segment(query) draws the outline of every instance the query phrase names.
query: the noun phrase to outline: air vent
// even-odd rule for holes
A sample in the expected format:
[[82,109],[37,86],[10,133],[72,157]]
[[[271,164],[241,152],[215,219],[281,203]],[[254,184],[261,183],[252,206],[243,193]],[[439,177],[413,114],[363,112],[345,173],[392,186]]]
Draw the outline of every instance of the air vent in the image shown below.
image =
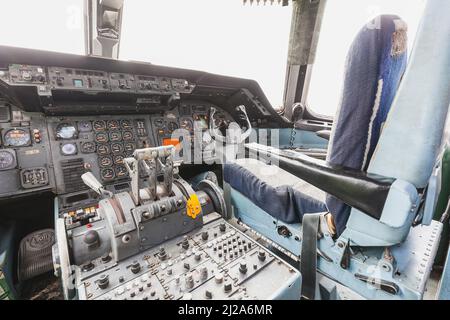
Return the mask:
[[81,176],[85,172],[83,158],[76,158],[78,159],[73,159],[61,161],[61,166],[63,175],[63,179],[65,187],[65,192],[73,192],[88,188],[82,181]]

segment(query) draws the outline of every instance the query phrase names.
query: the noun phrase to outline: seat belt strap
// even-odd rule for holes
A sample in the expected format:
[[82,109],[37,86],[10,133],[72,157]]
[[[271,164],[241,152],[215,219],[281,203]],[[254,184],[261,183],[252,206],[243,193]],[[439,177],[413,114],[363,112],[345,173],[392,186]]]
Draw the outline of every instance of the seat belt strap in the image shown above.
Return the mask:
[[320,218],[324,213],[319,213],[317,214],[304,214],[302,221],[302,238],[300,262],[300,270],[302,278],[302,285],[301,294],[304,299],[313,300],[315,299],[316,285],[317,255],[317,245],[318,233]]

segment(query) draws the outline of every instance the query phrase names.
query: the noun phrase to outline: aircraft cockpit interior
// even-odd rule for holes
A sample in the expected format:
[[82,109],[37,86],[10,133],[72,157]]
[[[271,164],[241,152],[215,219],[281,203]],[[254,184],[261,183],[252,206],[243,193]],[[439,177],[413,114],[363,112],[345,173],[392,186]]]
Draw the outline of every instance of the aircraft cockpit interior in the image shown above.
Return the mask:
[[[398,14],[382,13],[360,27],[348,48],[339,103],[334,117],[315,113],[306,101],[324,11],[330,0],[260,1],[268,6],[287,6],[292,13],[283,108],[274,107],[260,84],[255,80],[205,71],[118,59],[127,0],[85,0],[84,4],[86,55],[81,55],[3,45],[0,39],[0,300],[24,299],[109,300],[395,300],[450,299],[449,225],[450,205],[449,122],[447,118],[450,101],[450,1],[426,0],[412,48],[407,45],[408,24]],[[263,5],[259,2],[235,0],[242,6]],[[327,96],[327,86],[322,86],[321,93]]]

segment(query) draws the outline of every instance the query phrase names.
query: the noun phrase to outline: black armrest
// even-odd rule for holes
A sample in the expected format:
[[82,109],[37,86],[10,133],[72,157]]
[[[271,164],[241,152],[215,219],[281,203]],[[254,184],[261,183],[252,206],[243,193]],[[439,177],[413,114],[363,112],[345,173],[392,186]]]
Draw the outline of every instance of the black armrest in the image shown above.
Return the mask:
[[341,167],[333,167],[329,165],[324,161],[311,158],[300,153],[290,150],[281,150],[252,143],[245,146],[252,153],[257,152],[261,158],[269,160],[273,163],[278,163],[279,167],[322,190],[339,199],[348,205],[357,209],[376,219],[380,219],[389,190],[395,179],[385,177],[376,175],[371,175],[361,171],[353,169]]

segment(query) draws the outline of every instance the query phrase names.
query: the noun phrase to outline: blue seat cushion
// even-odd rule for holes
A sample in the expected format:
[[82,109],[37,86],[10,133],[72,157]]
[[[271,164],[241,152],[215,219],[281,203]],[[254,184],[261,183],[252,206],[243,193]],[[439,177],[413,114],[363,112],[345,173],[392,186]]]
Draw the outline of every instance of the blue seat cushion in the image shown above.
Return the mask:
[[326,212],[327,208],[325,204],[325,193],[319,189],[305,182],[276,166],[266,164],[260,161],[253,159],[239,159],[231,163],[224,164],[224,180],[234,189],[242,194],[266,212],[275,218],[287,223],[298,223],[302,221],[303,215],[309,213]]

